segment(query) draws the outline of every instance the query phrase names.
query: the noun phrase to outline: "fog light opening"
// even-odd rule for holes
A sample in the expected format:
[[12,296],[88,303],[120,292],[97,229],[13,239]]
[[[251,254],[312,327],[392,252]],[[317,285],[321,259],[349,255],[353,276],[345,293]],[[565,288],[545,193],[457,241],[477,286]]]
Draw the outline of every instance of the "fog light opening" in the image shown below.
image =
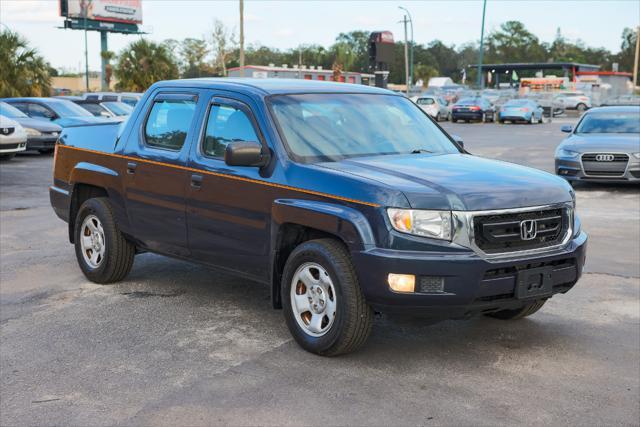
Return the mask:
[[409,293],[413,293],[415,290],[415,276],[406,274],[398,274],[390,273],[388,276],[388,282],[389,286],[392,290],[396,292]]

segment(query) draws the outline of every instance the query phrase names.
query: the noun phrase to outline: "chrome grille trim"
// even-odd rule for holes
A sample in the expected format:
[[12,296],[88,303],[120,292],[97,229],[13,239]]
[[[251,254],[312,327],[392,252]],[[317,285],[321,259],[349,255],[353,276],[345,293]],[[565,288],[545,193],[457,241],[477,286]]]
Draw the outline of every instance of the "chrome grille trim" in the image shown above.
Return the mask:
[[[499,260],[525,257],[531,255],[538,255],[550,253],[560,250],[566,247],[570,240],[573,234],[574,220],[574,211],[573,202],[567,202],[565,203],[509,209],[478,211],[452,211],[454,233],[452,242],[461,246],[471,249],[482,258],[489,260]],[[514,214],[553,209],[566,209],[568,217],[568,225],[565,233],[562,237],[557,245],[539,248],[518,250],[495,253],[487,253],[480,248],[475,241],[474,224],[473,220],[475,216]]]

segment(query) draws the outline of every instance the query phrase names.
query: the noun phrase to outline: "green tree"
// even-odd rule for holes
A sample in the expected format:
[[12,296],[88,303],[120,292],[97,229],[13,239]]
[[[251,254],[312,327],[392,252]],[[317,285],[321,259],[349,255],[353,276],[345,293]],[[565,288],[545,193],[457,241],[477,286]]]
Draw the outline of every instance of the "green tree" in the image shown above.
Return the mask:
[[178,51],[181,62],[181,73],[183,78],[204,77],[214,75],[214,69],[207,63],[206,58],[210,51],[206,41],[204,39],[186,38],[181,43]]
[[630,28],[624,28],[622,35],[622,41],[620,53],[613,55],[612,62],[618,62],[620,71],[631,72],[633,71],[634,63],[635,49],[637,33],[636,31]]
[[9,30],[1,30],[0,35],[0,97],[35,96],[50,96],[51,85],[50,66],[36,49],[30,47],[27,40],[18,34]]
[[159,80],[174,79],[179,76],[176,60],[171,51],[169,51],[165,45],[159,44],[143,38],[132,43],[120,52],[114,72],[118,80],[116,87],[118,90],[142,92]]
[[499,30],[491,32],[487,38],[485,59],[487,63],[540,62],[545,62],[548,55],[544,45],[541,44],[537,36],[527,30],[522,22],[516,21],[507,21],[501,25]]

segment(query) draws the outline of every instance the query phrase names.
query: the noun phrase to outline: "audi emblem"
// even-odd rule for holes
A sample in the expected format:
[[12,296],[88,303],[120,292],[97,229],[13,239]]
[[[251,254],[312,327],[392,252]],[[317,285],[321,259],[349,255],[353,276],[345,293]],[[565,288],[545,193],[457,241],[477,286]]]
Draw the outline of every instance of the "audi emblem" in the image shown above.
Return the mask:
[[520,224],[520,231],[521,239],[524,241],[532,240],[536,238],[537,232],[537,220],[523,220]]
[[614,160],[614,155],[612,154],[598,154],[595,156],[595,160],[601,162],[610,162]]

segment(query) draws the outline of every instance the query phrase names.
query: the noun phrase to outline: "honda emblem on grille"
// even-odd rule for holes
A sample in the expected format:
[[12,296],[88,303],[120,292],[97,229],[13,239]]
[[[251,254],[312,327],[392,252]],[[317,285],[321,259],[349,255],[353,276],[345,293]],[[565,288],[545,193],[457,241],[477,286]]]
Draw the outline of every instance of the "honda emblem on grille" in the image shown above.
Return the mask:
[[537,234],[537,220],[523,220],[520,224],[520,231],[521,239],[526,241],[527,240],[531,240],[535,238]]
[[603,162],[610,162],[614,160],[614,155],[610,154],[599,154],[595,156],[596,161]]

